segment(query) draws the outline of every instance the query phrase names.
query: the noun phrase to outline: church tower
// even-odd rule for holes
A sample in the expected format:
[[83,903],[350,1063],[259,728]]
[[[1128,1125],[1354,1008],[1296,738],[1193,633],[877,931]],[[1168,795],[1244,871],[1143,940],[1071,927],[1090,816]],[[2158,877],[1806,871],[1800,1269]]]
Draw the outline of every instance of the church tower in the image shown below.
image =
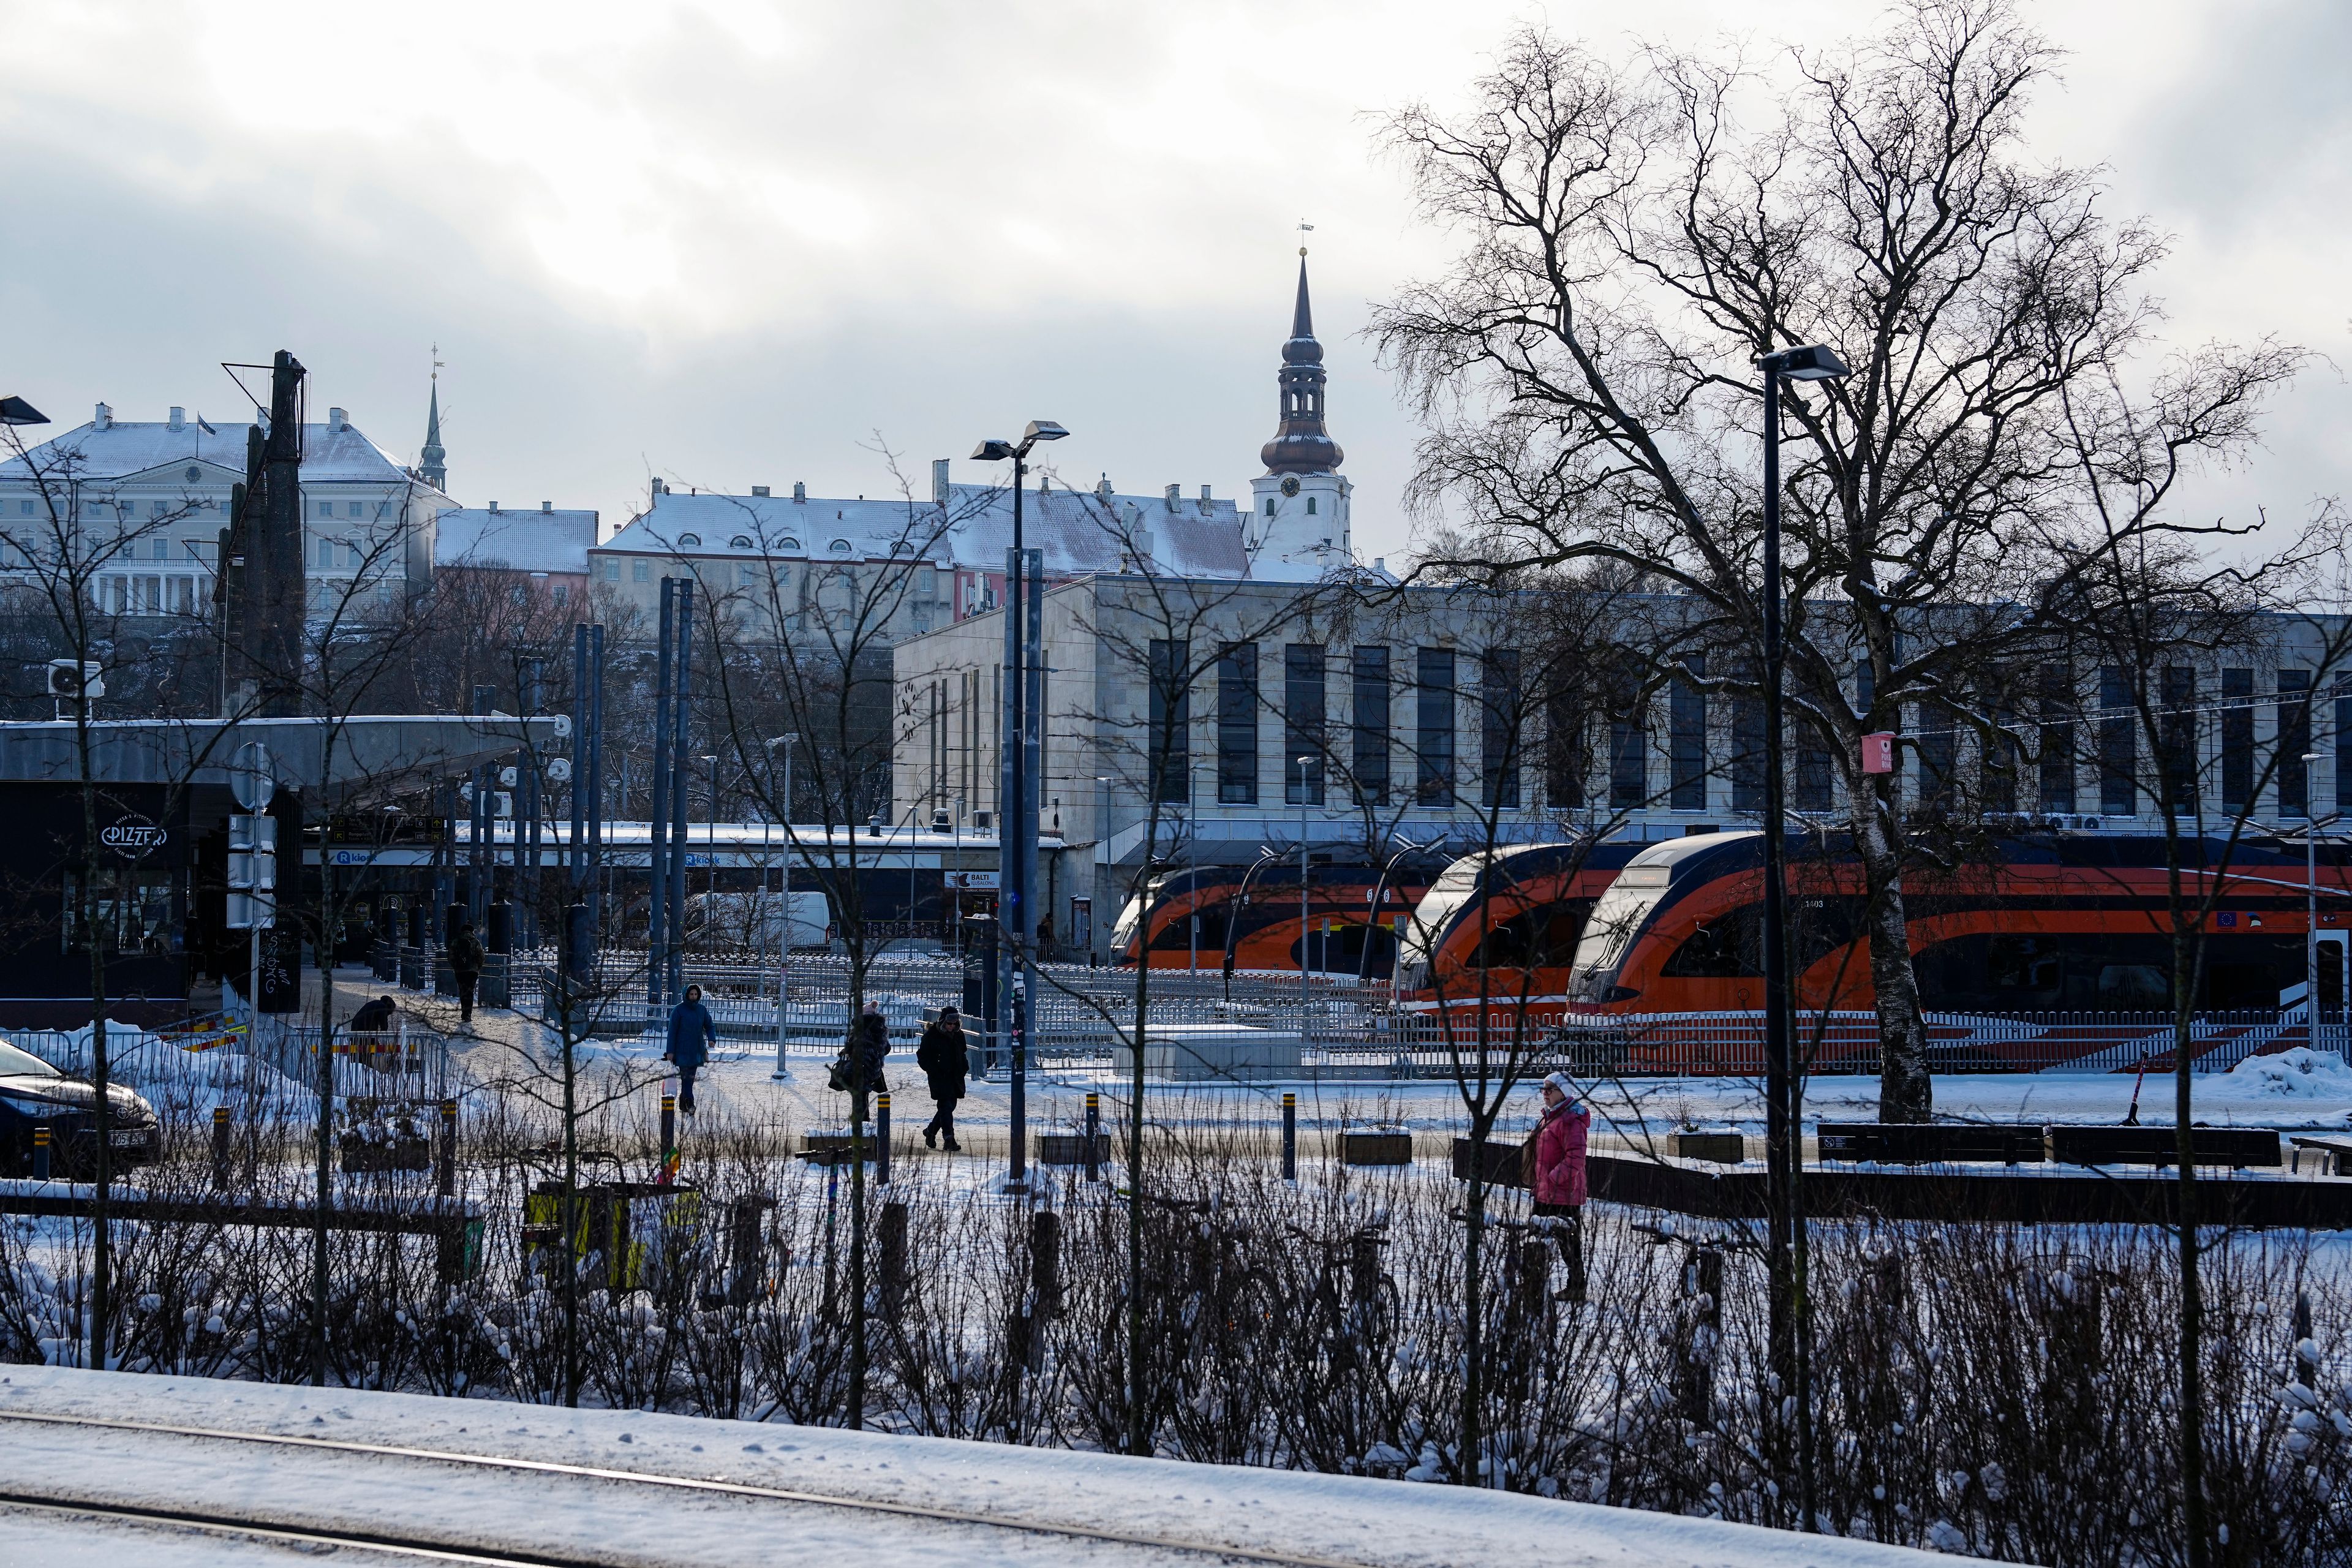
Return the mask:
[[433,370],[427,430],[419,458],[418,476],[436,489],[446,493],[446,452],[441,441],[440,420],[437,400],[437,373],[440,363],[436,357]]
[[1254,577],[1281,580],[1313,580],[1349,563],[1349,482],[1337,472],[1345,454],[1326,430],[1325,419],[1326,374],[1322,349],[1313,331],[1305,249],[1302,246],[1291,335],[1284,345],[1279,377],[1280,420],[1276,436],[1261,450],[1267,472],[1253,481],[1253,508],[1244,533]]

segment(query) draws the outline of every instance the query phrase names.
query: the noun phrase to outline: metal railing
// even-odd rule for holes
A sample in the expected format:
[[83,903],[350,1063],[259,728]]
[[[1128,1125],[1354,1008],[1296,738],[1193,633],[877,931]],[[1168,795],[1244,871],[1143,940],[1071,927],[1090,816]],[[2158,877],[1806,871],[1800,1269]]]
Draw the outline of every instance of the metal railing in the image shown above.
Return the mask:
[[[1398,1008],[1386,984],[1332,975],[1270,973],[1152,971],[1147,1024],[1153,1028],[1223,1025],[1298,1035],[1304,1070],[1322,1077],[1448,1078],[1481,1053],[1476,1008],[1457,1006],[1445,1016]],[[1517,1052],[1524,1067],[1633,1077],[1760,1076],[1764,1029],[1760,1012],[1571,1016],[1494,1006],[1483,1048],[1491,1061]],[[2174,1022],[2168,1012],[1929,1013],[1929,1065],[1940,1073],[2171,1071]],[[1135,1030],[1134,971],[1069,964],[1040,964],[1032,1045],[1041,1064],[1108,1066]],[[2303,1007],[2200,1013],[2192,1023],[2194,1072],[2225,1072],[2250,1058],[2311,1044],[2338,1051],[2352,1047],[2352,1030],[2339,1015],[2323,1017],[2315,1035]],[[684,978],[699,986],[723,1039],[748,1050],[772,1049],[778,1035],[777,964],[772,952],[688,956]],[[964,966],[952,955],[891,952],[868,963],[866,994],[886,1018],[895,1050],[912,1048],[929,1012],[966,1003]],[[794,952],[782,1025],[788,1050],[812,1055],[836,1051],[849,1028],[849,960],[839,952]],[[1879,1069],[1879,1019],[1871,1011],[1799,1015],[1798,1045],[1810,1073],[1874,1075]],[[594,979],[594,1035],[630,1036],[658,1028],[667,1011],[645,1002],[646,955],[640,949],[603,952]],[[510,1005],[542,1015],[555,956],[543,950],[511,959]]]
[[[215,1015],[153,1030],[108,1029],[109,1079],[151,1100],[181,1105],[310,1095],[318,1082],[319,1028],[288,1024],[265,1014],[256,1048],[249,1048],[245,1020]],[[380,1032],[335,1031],[333,1082],[338,1098],[438,1100],[449,1092],[451,1079],[446,1040],[436,1033],[402,1018],[393,1029]],[[7,1042],[75,1078],[88,1079],[94,1070],[89,1028],[74,1031],[7,1030]]]

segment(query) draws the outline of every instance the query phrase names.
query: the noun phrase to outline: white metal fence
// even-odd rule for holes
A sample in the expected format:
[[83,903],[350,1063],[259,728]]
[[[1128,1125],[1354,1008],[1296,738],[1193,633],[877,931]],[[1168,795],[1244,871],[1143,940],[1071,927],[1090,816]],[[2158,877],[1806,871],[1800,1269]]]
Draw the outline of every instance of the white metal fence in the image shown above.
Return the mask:
[[[1763,1068],[1760,1012],[1570,1016],[1497,1004],[1487,1009],[1483,1035],[1477,1007],[1456,1005],[1444,1013],[1397,1006],[1386,984],[1342,975],[1153,970],[1149,984],[1149,1026],[1227,1025],[1299,1035],[1305,1069],[1321,1076],[1444,1079],[1465,1063],[1509,1056],[1591,1076],[1759,1076]],[[1929,1014],[1930,1065],[1943,1073],[2172,1070],[2173,1019],[2166,1013]],[[1052,963],[1039,967],[1031,1047],[1042,1063],[1107,1063],[1136,1029],[1133,970]],[[684,979],[699,985],[722,1037],[771,1049],[779,1037],[778,972],[774,955],[688,956]],[[893,952],[869,963],[865,993],[887,1020],[895,1049],[911,1049],[929,1015],[947,1005],[969,1010],[964,966],[952,956]],[[2302,1008],[2201,1014],[2192,1023],[2194,1072],[2226,1071],[2251,1057],[2305,1045],[2345,1050],[2347,1025],[2324,1018],[2315,1034]],[[793,953],[780,1024],[789,1051],[826,1056],[838,1048],[849,1026],[849,961],[838,952]],[[1809,1072],[1875,1075],[1880,1064],[1875,1013],[1800,1014],[1797,1043]],[[599,957],[593,1034],[627,1037],[659,1027],[667,1010],[646,1000],[646,960],[643,951],[614,950]],[[505,1000],[520,1011],[542,1014],[553,972],[551,952],[518,955],[505,984]],[[418,962],[408,973],[430,986],[434,965]]]

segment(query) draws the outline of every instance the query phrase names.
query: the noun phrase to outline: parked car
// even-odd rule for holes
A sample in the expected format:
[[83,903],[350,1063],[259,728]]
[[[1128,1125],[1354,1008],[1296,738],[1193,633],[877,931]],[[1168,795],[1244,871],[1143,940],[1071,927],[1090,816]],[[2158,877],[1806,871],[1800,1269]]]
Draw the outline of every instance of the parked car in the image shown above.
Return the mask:
[[[47,1062],[14,1046],[0,1041],[0,1171],[14,1176],[30,1176],[35,1166],[35,1130],[45,1123],[52,1130],[52,1175],[87,1176],[95,1173],[95,1089],[86,1080],[67,1075]],[[113,1167],[154,1163],[161,1156],[161,1126],[152,1104],[121,1084],[108,1085]]]

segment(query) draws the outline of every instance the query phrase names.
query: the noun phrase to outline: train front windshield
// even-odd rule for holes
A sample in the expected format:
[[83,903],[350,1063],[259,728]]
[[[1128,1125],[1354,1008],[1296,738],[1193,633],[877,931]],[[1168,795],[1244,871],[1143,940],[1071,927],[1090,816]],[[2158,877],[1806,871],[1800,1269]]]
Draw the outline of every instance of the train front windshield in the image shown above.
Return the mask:
[[1579,943],[1571,971],[1569,994],[1572,1000],[1589,1003],[1607,1002],[1629,948],[1667,895],[1672,877],[1670,865],[1632,865],[1622,871],[1598,900]]
[[1470,900],[1493,857],[1475,854],[1454,860],[1430,887],[1412,915],[1398,930],[1399,948],[1396,984],[1400,991],[1427,990],[1432,983],[1433,953],[1466,902]]
[[[1142,922],[1144,905],[1144,895],[1138,894],[1129,898],[1122,907],[1112,931],[1110,950],[1114,955],[1122,955],[1136,940]],[[1158,890],[1156,883],[1151,891],[1156,898]]]

